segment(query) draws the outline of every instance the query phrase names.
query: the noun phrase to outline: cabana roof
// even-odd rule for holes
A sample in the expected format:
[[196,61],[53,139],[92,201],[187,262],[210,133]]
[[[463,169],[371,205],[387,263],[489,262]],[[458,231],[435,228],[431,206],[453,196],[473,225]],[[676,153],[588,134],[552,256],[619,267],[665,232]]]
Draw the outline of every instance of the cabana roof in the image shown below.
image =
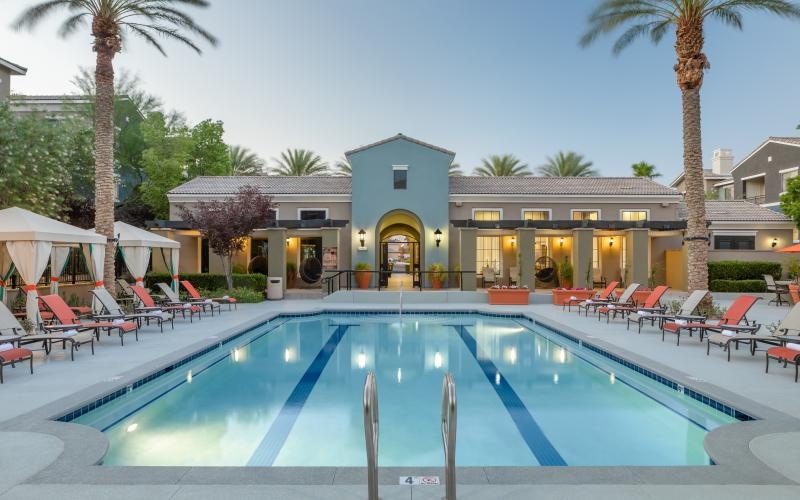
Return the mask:
[[118,245],[122,247],[143,247],[180,249],[180,243],[178,242],[128,224],[117,220],[114,225],[114,233],[119,238]]
[[91,231],[85,230],[35,213],[18,207],[10,207],[0,211],[0,242],[13,241],[45,241],[57,244],[106,244],[106,238]]

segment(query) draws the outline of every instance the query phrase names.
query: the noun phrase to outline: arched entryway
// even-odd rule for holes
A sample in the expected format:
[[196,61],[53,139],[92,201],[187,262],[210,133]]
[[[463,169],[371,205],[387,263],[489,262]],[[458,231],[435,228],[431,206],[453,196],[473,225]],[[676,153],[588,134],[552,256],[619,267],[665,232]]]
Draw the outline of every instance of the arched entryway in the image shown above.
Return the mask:
[[376,228],[377,239],[376,260],[376,269],[380,270],[381,287],[399,287],[401,283],[406,285],[406,288],[419,286],[420,270],[424,269],[423,254],[424,243],[423,239],[424,235],[422,222],[415,214],[406,210],[398,209],[386,213],[379,221]]

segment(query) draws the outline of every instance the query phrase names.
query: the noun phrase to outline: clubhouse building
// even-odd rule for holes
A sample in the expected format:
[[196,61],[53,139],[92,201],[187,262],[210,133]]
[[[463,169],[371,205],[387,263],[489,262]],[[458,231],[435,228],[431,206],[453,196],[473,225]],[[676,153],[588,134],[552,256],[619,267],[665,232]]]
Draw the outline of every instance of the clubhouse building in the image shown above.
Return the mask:
[[[555,268],[571,264],[573,287],[588,287],[613,280],[629,283],[665,283],[675,289],[685,289],[686,253],[683,241],[686,225],[681,192],[645,178],[629,177],[548,178],[540,177],[452,177],[447,174],[456,153],[400,134],[344,153],[352,166],[352,177],[314,176],[197,177],[169,192],[170,220],[153,221],[150,229],[182,242],[180,272],[221,272],[221,264],[197,230],[180,220],[181,206],[190,209],[196,202],[228,199],[244,186],[254,186],[276,203],[274,220],[265,220],[263,228],[254,231],[243,252],[234,261],[238,270],[283,277],[287,283],[287,266],[298,275],[287,284],[292,287],[319,287],[321,278],[365,264],[374,271],[371,287],[394,287],[400,285],[430,287],[430,274],[425,273],[435,264],[449,272],[446,286],[473,290],[484,285],[513,283],[538,288],[556,286]],[[793,243],[795,224],[783,214],[744,200],[707,201],[711,260],[782,260],[775,250]]]

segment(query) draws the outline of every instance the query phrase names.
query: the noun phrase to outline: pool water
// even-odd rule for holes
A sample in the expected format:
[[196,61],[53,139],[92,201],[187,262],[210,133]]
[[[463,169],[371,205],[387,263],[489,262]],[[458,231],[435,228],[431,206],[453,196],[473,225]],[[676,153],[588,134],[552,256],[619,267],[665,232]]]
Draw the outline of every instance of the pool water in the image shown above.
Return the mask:
[[201,357],[139,387],[74,421],[101,429],[111,442],[104,465],[297,466],[366,466],[362,410],[363,382],[368,371],[376,372],[380,414],[380,466],[441,466],[443,460],[440,425],[442,375],[453,373],[458,401],[457,466],[496,466],[709,465],[702,441],[710,430],[736,420],[524,319],[469,315],[387,315],[324,315],[278,318]]

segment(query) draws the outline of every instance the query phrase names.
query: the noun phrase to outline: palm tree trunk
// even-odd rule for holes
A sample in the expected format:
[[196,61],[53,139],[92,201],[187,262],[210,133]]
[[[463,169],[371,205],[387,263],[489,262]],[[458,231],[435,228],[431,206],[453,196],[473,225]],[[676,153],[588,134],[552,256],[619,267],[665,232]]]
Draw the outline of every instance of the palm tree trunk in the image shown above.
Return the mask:
[[113,121],[114,99],[114,74],[113,63],[114,51],[103,47],[96,51],[96,68],[95,75],[96,91],[95,114],[95,228],[98,233],[108,238],[105,256],[103,279],[105,288],[114,295],[116,290],[114,283],[115,274],[114,265],[116,246],[114,240],[114,209],[115,193],[114,170],[114,126]]
[[684,164],[684,177],[686,185],[685,201],[688,213],[687,222],[688,272],[688,291],[703,290],[708,289],[708,238],[705,214],[705,194],[703,172],[701,138],[701,121],[700,86],[689,89],[682,89]]

